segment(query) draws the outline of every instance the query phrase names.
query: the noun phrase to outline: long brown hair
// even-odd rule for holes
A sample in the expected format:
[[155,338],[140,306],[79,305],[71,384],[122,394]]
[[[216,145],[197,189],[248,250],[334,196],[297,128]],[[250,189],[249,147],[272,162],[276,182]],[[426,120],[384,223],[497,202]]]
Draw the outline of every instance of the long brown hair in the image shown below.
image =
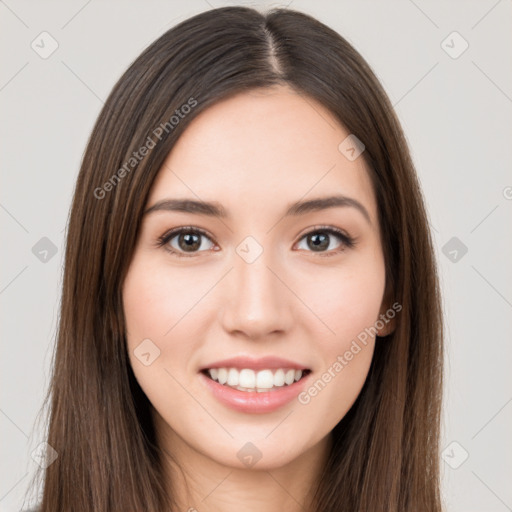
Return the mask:
[[[443,346],[441,299],[431,238],[423,199],[404,135],[387,95],[367,63],[342,36],[310,16],[292,10],[276,9],[264,14],[246,7],[228,7],[204,12],[177,25],[152,43],[132,64],[113,89],[100,114],[87,145],[77,182],[68,225],[60,320],[50,386],[44,406],[50,403],[48,418],[48,444],[59,454],[56,460],[42,471],[44,479],[41,512],[81,511],[91,512],[175,510],[163,477],[162,454],[156,442],[148,400],[133,375],[127,353],[121,289],[136,243],[144,207],[155,177],[182,132],[198,114],[220,99],[256,88],[284,84],[326,106],[349,132],[365,143],[364,157],[376,195],[390,297],[402,306],[394,332],[377,343],[367,380],[353,407],[333,430],[333,446],[315,496],[316,512],[348,511],[353,512],[440,511],[439,447]],[[144,145],[145,157],[134,159]]]

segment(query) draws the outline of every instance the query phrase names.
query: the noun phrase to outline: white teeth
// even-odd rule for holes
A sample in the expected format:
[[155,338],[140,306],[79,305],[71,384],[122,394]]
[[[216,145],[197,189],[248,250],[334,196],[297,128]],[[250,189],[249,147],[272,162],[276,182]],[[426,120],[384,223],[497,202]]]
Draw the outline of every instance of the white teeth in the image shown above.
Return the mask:
[[[254,388],[256,384],[256,376],[254,370],[250,369],[244,369],[240,371],[239,378],[239,383],[241,387],[248,388]],[[233,367],[231,370],[238,372]]]
[[285,383],[288,385],[292,384],[294,382],[295,374],[295,370],[291,369],[286,372],[285,379]]
[[253,391],[264,392],[274,388],[290,385],[301,379],[303,374],[302,370],[286,369],[279,369],[275,370],[266,369],[255,372],[253,369],[245,369],[239,370],[236,368],[213,368],[208,370],[210,377],[221,384],[230,386],[241,391]]
[[262,370],[257,373],[256,382],[256,387],[259,388],[269,389],[273,387],[274,385],[274,378],[271,370]]
[[218,380],[220,384],[225,384],[227,381],[228,377],[228,373],[226,369],[227,368],[219,368],[218,371]]
[[275,373],[273,377],[275,386],[283,386],[285,383],[285,375],[284,370],[280,369],[278,369]]
[[235,387],[239,385],[239,374],[237,370],[233,368],[230,368],[228,372],[227,385]]

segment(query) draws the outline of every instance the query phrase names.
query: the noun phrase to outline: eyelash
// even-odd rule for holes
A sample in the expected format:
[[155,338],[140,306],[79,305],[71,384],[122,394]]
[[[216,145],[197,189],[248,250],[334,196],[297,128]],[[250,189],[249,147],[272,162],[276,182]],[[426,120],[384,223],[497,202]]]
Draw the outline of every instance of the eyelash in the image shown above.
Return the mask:
[[[322,257],[329,257],[340,253],[347,249],[353,248],[356,244],[357,239],[350,236],[336,228],[325,226],[315,226],[312,230],[301,236],[300,241],[310,235],[321,232],[338,237],[342,244],[340,248],[326,252],[318,252],[317,254]],[[209,239],[213,242],[212,237],[205,231],[200,228],[189,226],[174,229],[165,233],[157,239],[156,247],[164,247],[165,250],[179,257],[191,257],[203,251],[199,251],[188,254],[177,251],[166,244],[178,235],[186,233],[192,233],[199,234]],[[310,252],[314,253],[314,251],[306,251]]]

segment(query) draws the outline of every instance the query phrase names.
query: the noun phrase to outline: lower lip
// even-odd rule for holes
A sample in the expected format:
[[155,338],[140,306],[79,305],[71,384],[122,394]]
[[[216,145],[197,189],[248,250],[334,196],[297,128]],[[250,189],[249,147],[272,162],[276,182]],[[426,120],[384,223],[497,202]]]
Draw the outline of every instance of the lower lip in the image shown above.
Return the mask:
[[298,381],[290,385],[286,385],[268,392],[245,392],[223,385],[200,372],[200,377],[216,398],[225,405],[237,411],[247,413],[266,413],[274,411],[282,407],[292,401],[301,391],[304,387],[305,382],[311,374],[310,373]]

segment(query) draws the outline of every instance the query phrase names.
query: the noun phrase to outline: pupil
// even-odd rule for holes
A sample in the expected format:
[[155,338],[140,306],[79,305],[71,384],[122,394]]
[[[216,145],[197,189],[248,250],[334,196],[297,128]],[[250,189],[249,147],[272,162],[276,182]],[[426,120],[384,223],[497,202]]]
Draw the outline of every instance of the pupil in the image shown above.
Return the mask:
[[[194,234],[186,233],[188,234],[182,234],[179,239],[180,244],[179,244],[181,248],[186,250],[191,249],[196,249],[200,247],[199,236]],[[184,244],[180,243],[184,241]]]
[[328,237],[326,234],[322,233],[318,234],[315,234],[311,235],[312,245],[310,243],[310,248],[327,248],[329,244]]

